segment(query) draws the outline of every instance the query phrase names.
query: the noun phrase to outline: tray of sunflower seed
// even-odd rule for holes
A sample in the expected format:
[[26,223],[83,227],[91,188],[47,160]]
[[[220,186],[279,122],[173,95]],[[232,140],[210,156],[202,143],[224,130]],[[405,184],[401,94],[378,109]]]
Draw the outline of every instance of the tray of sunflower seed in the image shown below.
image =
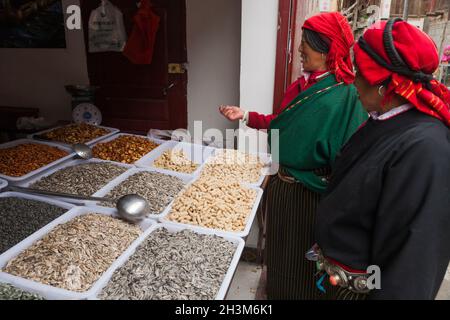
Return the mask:
[[70,145],[82,143],[88,145],[92,145],[100,141],[121,132],[119,129],[101,126],[98,126],[85,123],[74,123],[67,125],[53,128],[32,134],[29,138],[40,140],[50,141],[66,145]]
[[131,224],[118,218],[116,210],[96,207],[74,207],[65,216],[49,224],[0,257],[0,282],[15,283],[22,289],[37,293],[46,299],[66,299],[73,300],[86,299],[93,294],[94,287],[100,283],[109,269],[114,269],[120,258],[128,253],[132,246],[140,241],[145,231],[152,227],[156,223],[148,218],[138,224]]
[[[184,189],[186,185],[193,181],[193,176],[173,172],[169,173],[153,168],[135,168],[127,171],[109,183],[104,187],[92,196],[117,199],[128,194],[138,194],[147,200],[149,206],[149,210],[147,217],[156,219],[162,217],[163,212],[172,202],[177,195]],[[113,207],[113,204],[105,202],[97,202],[96,205],[104,207]]]

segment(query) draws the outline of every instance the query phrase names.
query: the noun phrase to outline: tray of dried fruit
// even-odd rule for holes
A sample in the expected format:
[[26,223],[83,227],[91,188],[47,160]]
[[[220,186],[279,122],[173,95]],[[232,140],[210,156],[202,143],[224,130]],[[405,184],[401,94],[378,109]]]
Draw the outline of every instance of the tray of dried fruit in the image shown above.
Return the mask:
[[102,126],[100,126],[84,123],[74,123],[49,129],[32,134],[28,136],[31,139],[48,141],[61,144],[66,146],[70,146],[74,144],[82,143],[88,145],[92,145],[104,139],[114,135],[120,132],[119,129]]
[[[95,197],[119,198],[128,194],[138,194],[145,198],[150,206],[150,210],[147,217],[154,219],[158,219],[173,200],[194,178],[189,175],[173,172],[169,172],[155,168],[132,168],[113,180],[93,195]],[[103,207],[112,207],[114,204],[97,202],[96,205]]]
[[226,235],[219,235],[209,230],[204,230],[194,227],[187,227],[165,224],[156,224],[147,230],[139,243],[134,243],[121,258],[116,261],[114,268],[109,269],[102,280],[98,282],[94,290],[95,295],[89,298],[93,300],[220,300],[225,299],[227,292],[237,268],[245,243],[242,238]]
[[[97,159],[84,160],[82,159],[77,159],[71,161],[65,162],[29,179],[17,184],[18,186],[27,187],[56,192],[60,192],[86,196],[92,196],[112,181],[128,170],[134,168],[134,166],[122,163],[119,163]],[[59,200],[76,204],[95,205],[93,201],[80,200],[58,197],[52,197]]]
[[7,180],[11,184],[22,182],[38,174],[45,172],[55,166],[73,158],[75,154],[72,149],[53,143],[27,139],[21,139],[1,144],[0,145],[0,178]]
[[216,148],[184,142],[172,141],[168,141],[153,152],[145,156],[136,162],[135,165],[139,167],[146,168],[151,167],[168,172],[175,172],[197,176],[201,171],[202,167],[209,157],[215,154]]
[[248,236],[253,223],[264,192],[261,188],[242,183],[235,180],[210,176],[201,175],[185,187],[170,204],[160,216],[159,221],[168,224],[187,227],[195,226],[201,230],[207,230],[218,234],[235,236],[244,238]]
[[120,133],[105,139],[91,146],[93,151],[93,156],[99,159],[129,164],[134,164],[143,157],[154,151],[166,143],[167,141],[156,139],[146,137],[148,136]]
[[130,224],[118,218],[114,209],[78,206],[73,208],[63,216],[52,222],[29,237],[0,257],[0,282],[5,282],[23,290],[35,293],[46,299],[71,300],[86,299],[95,295],[97,288],[105,282],[104,278],[118,266],[143,239],[148,231],[156,222],[150,219],[146,219],[138,224]]

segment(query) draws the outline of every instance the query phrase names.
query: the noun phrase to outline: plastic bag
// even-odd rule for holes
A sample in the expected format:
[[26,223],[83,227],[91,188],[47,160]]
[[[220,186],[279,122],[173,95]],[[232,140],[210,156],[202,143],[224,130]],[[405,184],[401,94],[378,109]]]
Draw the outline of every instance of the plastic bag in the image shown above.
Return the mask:
[[127,38],[123,20],[123,16],[121,11],[107,0],[102,0],[101,6],[91,12],[89,22],[89,52],[93,53],[96,52],[107,52],[109,51],[122,52],[126,42]]

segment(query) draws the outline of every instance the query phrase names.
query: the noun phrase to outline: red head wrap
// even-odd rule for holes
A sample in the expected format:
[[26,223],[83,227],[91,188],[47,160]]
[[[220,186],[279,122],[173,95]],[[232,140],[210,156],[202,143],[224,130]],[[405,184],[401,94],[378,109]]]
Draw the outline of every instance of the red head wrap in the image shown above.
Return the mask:
[[353,83],[354,79],[353,67],[350,54],[350,50],[354,43],[354,39],[352,30],[346,18],[340,13],[335,12],[333,13],[325,13],[319,14],[308,19],[304,23],[303,28],[309,29],[313,31],[317,32],[331,40],[330,49],[327,55],[327,64],[330,71],[335,75],[337,80],[345,82],[346,84]]
[[[439,67],[439,55],[435,44],[429,36],[416,27],[400,20],[393,25],[392,32],[393,44],[400,57],[412,72],[416,72],[418,76],[411,77],[388,69],[377,62],[365,51],[362,43],[356,44],[354,49],[355,53],[355,62],[361,75],[372,85],[378,85],[390,78],[391,80],[387,89],[386,99],[390,99],[395,94],[399,95],[406,99],[420,111],[439,119],[450,127],[450,93],[446,87],[434,79],[422,81],[423,76],[431,78],[432,73]],[[383,36],[387,23],[386,21],[380,21],[373,25],[364,33],[363,38],[372,51],[391,66],[392,62],[387,53]]]

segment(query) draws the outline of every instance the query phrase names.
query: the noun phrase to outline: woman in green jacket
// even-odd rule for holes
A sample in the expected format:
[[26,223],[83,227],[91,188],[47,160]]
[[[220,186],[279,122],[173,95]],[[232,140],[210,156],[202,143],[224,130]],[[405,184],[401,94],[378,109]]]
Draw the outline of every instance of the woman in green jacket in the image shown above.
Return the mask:
[[321,195],[326,189],[332,165],[340,149],[351,136],[368,117],[359,101],[356,89],[353,84],[354,77],[350,54],[354,40],[351,29],[345,17],[338,13],[324,13],[308,19],[303,26],[303,40],[300,48],[305,72],[314,72],[323,69],[328,70],[316,83],[302,91],[276,118],[271,121],[269,135],[273,134],[273,130],[278,130],[279,138],[279,160],[280,166],[278,174],[271,177],[268,188],[267,211],[266,255],[267,259],[267,293],[269,299],[297,299],[308,300],[325,298],[316,287],[314,275],[315,265],[305,259],[304,255],[314,241],[313,233],[315,221],[315,214]]

